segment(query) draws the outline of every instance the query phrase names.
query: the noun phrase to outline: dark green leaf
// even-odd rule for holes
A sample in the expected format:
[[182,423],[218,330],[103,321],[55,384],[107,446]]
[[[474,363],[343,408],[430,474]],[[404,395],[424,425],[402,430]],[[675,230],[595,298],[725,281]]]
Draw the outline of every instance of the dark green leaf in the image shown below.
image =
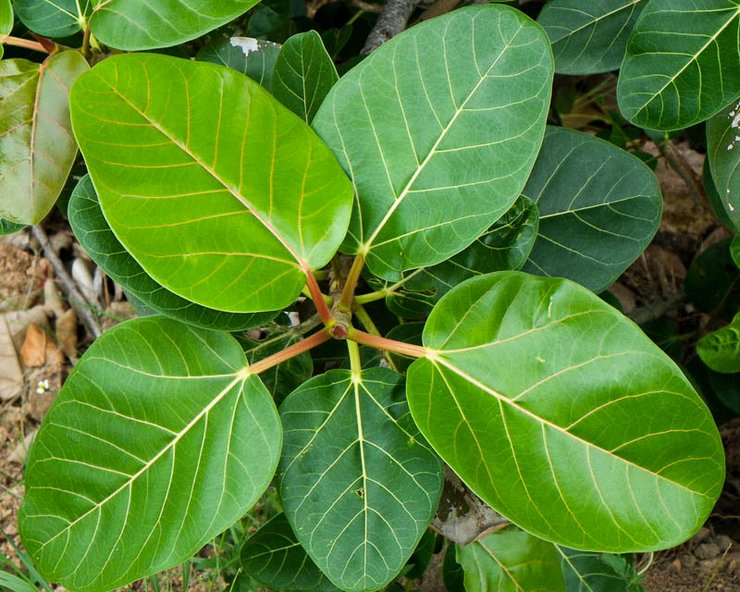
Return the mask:
[[449,542],[443,561],[443,579],[447,592],[462,592],[464,589],[464,573],[462,567],[457,561],[456,557],[457,551],[457,545]]
[[704,363],[716,372],[725,373],[733,373],[740,372],[740,311],[735,316],[729,325],[702,337],[697,344],[697,352]]
[[415,550],[407,562],[407,566],[403,576],[409,580],[421,578],[428,568],[434,553],[437,537],[434,531],[427,529],[418,544]]
[[740,236],[735,236],[732,240],[730,244],[730,249],[731,257],[738,268],[740,269]]
[[271,89],[274,67],[281,48],[279,44],[268,41],[255,39],[247,37],[232,37],[227,39],[220,39],[206,45],[198,52],[197,59],[226,66],[251,78],[268,90]]
[[662,207],[660,189],[654,173],[639,159],[607,142],[583,133],[556,127],[548,127],[542,149],[524,192],[539,207],[539,234],[523,270],[540,275],[570,278],[598,293],[610,285],[645,249],[658,229]]
[[702,312],[724,319],[729,322],[737,312],[740,301],[740,271],[734,262],[730,253],[731,238],[711,245],[694,259],[689,268],[686,279],[685,290],[688,297]]
[[292,393],[281,406],[281,413],[285,434],[284,450],[279,471],[279,488],[286,514],[298,539],[321,570],[343,591],[364,591],[380,589],[396,577],[420,540],[435,512],[442,486],[442,465],[420,436],[410,416],[404,397],[401,376],[380,367],[355,376],[349,371],[335,370],[314,378]]
[[384,44],[339,80],[327,97],[312,123],[353,179],[358,197],[344,251],[364,254],[371,273],[390,281],[400,281],[402,271],[442,262],[468,246],[515,203],[526,181],[540,146],[551,89],[552,59],[548,41],[542,29],[519,11],[499,4],[463,8],[413,27]]
[[[83,29],[87,18],[95,1],[91,0],[13,0],[15,11],[19,19],[32,31],[45,37],[58,38],[70,36]],[[98,4],[102,0],[97,0]]]
[[127,321],[108,331],[90,347],[65,383],[34,442],[28,462],[25,499],[18,519],[23,542],[44,577],[80,592],[109,590],[181,563],[244,514],[269,485],[277,465],[281,443],[281,427],[275,406],[258,377],[249,373],[241,346],[228,334],[195,329],[162,316]]
[[24,224],[17,224],[0,218],[0,235],[7,235],[12,234],[18,232],[27,226]]
[[[636,583],[637,577],[632,563],[622,556],[607,555],[577,551],[556,545],[555,547],[559,554],[567,592],[639,592],[642,588]],[[621,569],[615,569],[618,565]]]
[[519,272],[500,272],[465,281],[440,300],[426,323],[423,339],[429,353],[409,367],[407,385],[408,402],[419,429],[452,469],[492,508],[538,537],[575,548],[615,552],[641,551],[671,547],[689,538],[706,519],[722,487],[724,471],[722,444],[709,411],[676,365],[631,322],[586,289],[568,280],[535,277]]
[[730,228],[736,232],[740,232],[740,102],[734,102],[718,115],[707,122],[707,160],[722,209],[730,221]]
[[733,219],[730,214],[729,207],[731,203],[729,200],[721,198],[712,177],[709,164],[709,159],[705,157],[702,173],[702,183],[710,205],[716,217],[728,228],[736,232],[740,232],[740,221]]

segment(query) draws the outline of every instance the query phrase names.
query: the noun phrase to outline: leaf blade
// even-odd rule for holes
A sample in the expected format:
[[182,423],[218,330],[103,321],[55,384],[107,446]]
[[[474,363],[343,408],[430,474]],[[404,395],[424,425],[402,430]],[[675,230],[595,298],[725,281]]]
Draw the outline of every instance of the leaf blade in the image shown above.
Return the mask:
[[740,233],[740,139],[740,101],[730,105],[718,115],[707,122],[707,159],[717,193],[720,206],[725,213],[731,228],[735,233]]

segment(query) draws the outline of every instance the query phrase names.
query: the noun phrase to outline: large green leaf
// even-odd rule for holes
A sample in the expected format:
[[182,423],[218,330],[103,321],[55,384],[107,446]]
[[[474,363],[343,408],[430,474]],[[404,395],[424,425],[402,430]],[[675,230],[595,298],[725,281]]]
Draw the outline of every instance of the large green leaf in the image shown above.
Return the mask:
[[613,283],[621,274],[645,249],[658,229],[662,208],[662,199],[656,175],[639,159],[609,143],[584,133],[557,127],[548,127],[540,154],[523,193],[537,204],[540,214],[538,236],[523,270],[541,275],[565,277],[578,282],[597,293]]
[[71,94],[73,125],[107,221],[121,243],[153,278],[176,294],[210,308],[233,312],[254,312],[280,309],[292,303],[305,282],[305,272],[327,264],[345,235],[351,208],[351,184],[327,148],[305,123],[277,102],[259,84],[233,70],[203,62],[193,62],[161,55],[132,54],[106,59],[78,81]]
[[223,65],[237,71],[251,78],[268,90],[271,90],[273,73],[276,60],[282,48],[279,44],[264,40],[245,37],[233,37],[225,39],[219,39],[206,45],[198,52],[197,59]]
[[740,233],[740,102],[734,102],[718,115],[707,122],[707,160],[722,209],[726,214],[733,230]]
[[234,19],[254,6],[260,0],[98,0],[90,21],[91,30],[101,42],[113,48],[133,51],[173,46],[196,38]]
[[272,91],[275,97],[300,117],[310,123],[327,94],[338,79],[336,69],[324,46],[322,39],[316,31],[310,31],[292,36],[286,41],[276,61]]
[[268,486],[277,465],[281,443],[281,427],[275,406],[258,377],[249,373],[241,346],[226,333],[197,330],[162,316],[132,320],[112,328],[93,344],[70,375],[41,428],[31,449],[25,483],[26,493],[19,519],[23,542],[43,576],[77,591],[109,590],[180,563],[245,513]]
[[617,96],[621,114],[636,125],[659,130],[681,129],[711,117],[740,95],[740,1],[734,0],[651,0],[641,14],[630,36],[619,79]]
[[556,545],[555,548],[559,554],[567,592],[641,592],[642,588],[638,585],[639,577],[635,574],[634,565],[623,556],[600,554],[577,551]]
[[89,68],[85,60],[77,51],[65,51],[51,57],[41,65],[22,59],[3,60],[0,64],[0,145],[3,169],[0,179],[0,217],[16,223],[34,224],[43,219],[53,206],[64,186],[77,154],[77,145],[71,131],[68,96],[69,88],[78,76]]
[[386,280],[399,281],[402,271],[442,262],[472,243],[516,201],[533,165],[542,140],[552,77],[552,57],[547,38],[541,27],[520,12],[500,4],[464,8],[415,26],[384,44],[343,77],[331,90],[312,123],[336,154],[354,182],[357,195],[350,231],[342,250],[365,254],[370,271]]
[[415,421],[432,446],[471,489],[498,512],[537,536],[572,548],[616,552],[659,549],[678,544],[693,534],[707,517],[721,489],[724,475],[722,446],[710,412],[674,363],[631,322],[586,289],[567,280],[534,277],[520,272],[501,272],[468,280],[447,294],[437,305],[426,323],[423,340],[429,354],[413,363],[407,373],[407,398]]
[[704,363],[716,372],[725,373],[733,373],[740,372],[740,312],[738,312],[730,324],[718,330],[704,336],[697,342],[697,352]]
[[241,561],[245,572],[265,586],[282,591],[338,592],[337,588],[324,576],[297,540],[284,513],[280,513],[268,522],[246,541],[241,552]]
[[53,38],[68,37],[80,31],[84,26],[93,5],[102,0],[13,0],[17,16],[30,30],[40,35]]
[[441,493],[443,465],[420,437],[405,403],[401,376],[383,368],[374,368],[355,376],[349,371],[334,370],[308,381],[285,400],[280,410],[285,432],[284,450],[279,470],[280,478],[279,489],[286,514],[299,542],[304,546],[311,558],[336,586],[346,591],[367,591],[380,589],[398,575],[432,519]]
[[537,19],[546,31],[551,42],[555,60],[555,69],[557,73],[583,75],[610,71],[619,68],[625,53],[628,38],[636,20],[647,0],[593,0],[585,3],[581,0],[552,0],[544,6]]
[[500,592],[562,592],[564,588],[563,576],[559,561],[559,557],[553,545],[514,527],[509,527],[464,546],[457,545],[457,561],[464,569],[464,583],[466,592],[486,592],[493,590]]
[[75,235],[90,256],[101,269],[124,288],[129,295],[139,300],[149,309],[186,323],[206,328],[235,331],[262,325],[270,321],[277,313],[240,314],[223,312],[203,307],[180,297],[166,289],[151,278],[124,248],[112,232],[103,215],[90,177],[86,175],[80,181],[73,191],[68,207],[70,224]]

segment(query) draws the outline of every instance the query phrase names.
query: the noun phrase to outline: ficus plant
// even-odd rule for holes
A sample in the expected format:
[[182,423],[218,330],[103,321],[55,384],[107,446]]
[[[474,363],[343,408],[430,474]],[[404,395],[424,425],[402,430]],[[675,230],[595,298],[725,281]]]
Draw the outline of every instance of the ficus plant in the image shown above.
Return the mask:
[[[139,52],[187,43],[247,12],[253,0],[128,0],[35,2],[14,0],[17,16],[53,53],[42,65],[20,58],[0,61],[4,152],[0,216],[8,230],[41,221],[60,195],[80,148],[86,170],[66,208],[75,235],[97,265],[122,286],[142,315],[106,331],[81,357],[44,421],[30,452],[19,524],[22,540],[42,575],[78,592],[110,590],[181,563],[243,516],[274,483],[282,511],[243,543],[241,568],[253,579],[276,590],[369,591],[383,589],[408,570],[411,555],[429,547],[429,525],[456,511],[446,482],[454,475],[510,526],[450,546],[451,580],[470,590],[570,590],[616,574],[624,591],[636,581],[627,554],[669,548],[689,538],[707,518],[723,486],[724,462],[720,438],[708,409],[680,368],[630,320],[599,296],[644,250],[658,228],[662,202],[656,176],[639,158],[602,139],[548,123],[554,74],[588,74],[620,68],[618,102],[623,116],[644,129],[671,131],[710,119],[710,142],[726,143],[740,93],[737,44],[740,6],[735,0],[606,0],[590,3],[591,15],[575,0],[551,0],[535,21],[516,8],[499,4],[468,6],[406,29],[339,77],[319,35],[311,30],[291,36],[281,45],[242,36],[205,44],[196,60]],[[729,227],[737,231],[737,149],[710,152],[716,207]],[[81,50],[63,49],[50,40],[82,33]]]

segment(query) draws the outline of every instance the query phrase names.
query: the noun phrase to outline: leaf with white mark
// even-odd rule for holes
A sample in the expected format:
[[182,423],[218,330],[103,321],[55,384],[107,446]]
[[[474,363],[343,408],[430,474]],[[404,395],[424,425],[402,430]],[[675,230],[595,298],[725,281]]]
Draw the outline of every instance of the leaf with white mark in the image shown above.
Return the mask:
[[707,160],[718,198],[719,204],[729,220],[730,228],[740,234],[740,101],[731,104],[719,114],[707,122]]
[[244,37],[233,37],[226,39],[219,39],[204,46],[197,54],[197,59],[226,66],[251,78],[268,90],[271,90],[272,84],[273,72],[277,58],[281,50],[281,45],[269,41]]

